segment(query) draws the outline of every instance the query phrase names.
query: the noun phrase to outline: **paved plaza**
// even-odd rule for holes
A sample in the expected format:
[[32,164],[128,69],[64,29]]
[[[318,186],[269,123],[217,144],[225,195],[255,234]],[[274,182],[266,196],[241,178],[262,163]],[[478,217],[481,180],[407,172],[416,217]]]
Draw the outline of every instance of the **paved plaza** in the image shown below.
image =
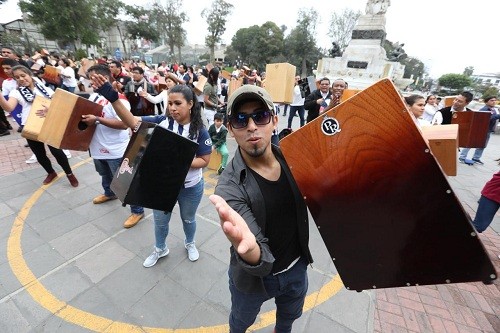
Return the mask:
[[[11,135],[0,138],[0,332],[201,332],[228,332],[227,319],[230,306],[227,272],[229,257],[229,244],[220,229],[216,212],[207,197],[213,193],[218,175],[212,170],[205,170],[205,194],[198,211],[196,243],[200,252],[200,260],[190,263],[183,245],[183,233],[177,205],[173,212],[168,240],[170,254],[151,268],[144,268],[141,263],[152,252],[154,241],[152,211],[146,208],[146,217],[135,227],[125,230],[122,225],[129,214],[129,208],[123,208],[118,200],[98,205],[92,204],[92,198],[102,193],[100,179],[87,152],[72,151],[70,162],[80,183],[80,187],[72,188],[59,167],[55,164],[61,176],[49,186],[41,186],[45,173],[38,163],[28,165],[24,161],[32,155],[20,134],[13,131]],[[358,293],[345,289],[315,226],[311,223],[310,246],[315,263],[309,269],[309,289],[303,316],[294,324],[294,332],[500,332],[500,283],[497,279],[494,284],[471,283],[386,289]],[[474,216],[481,188],[500,167],[495,159],[500,158],[500,135],[493,135],[483,157],[484,166],[458,164],[458,176],[447,178],[468,213]],[[480,236],[496,268],[500,272],[500,214],[489,229]],[[274,303],[266,302],[251,332],[272,332],[274,325]],[[231,156],[236,147],[234,139],[227,139]],[[286,118],[280,115],[280,128],[286,127]],[[298,127],[299,119],[295,118],[293,128]]]

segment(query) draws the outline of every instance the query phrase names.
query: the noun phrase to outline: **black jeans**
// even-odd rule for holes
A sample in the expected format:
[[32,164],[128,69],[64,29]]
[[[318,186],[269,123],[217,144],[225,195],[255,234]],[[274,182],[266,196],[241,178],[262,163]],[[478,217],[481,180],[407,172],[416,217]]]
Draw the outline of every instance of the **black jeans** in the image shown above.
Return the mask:
[[[53,168],[50,160],[47,156],[45,148],[45,144],[41,142],[27,139],[28,144],[31,150],[32,150],[41,166],[42,166],[48,174],[56,171]],[[70,166],[67,158],[62,149],[58,149],[48,145],[49,149],[52,154],[56,159],[58,163],[63,169],[66,174],[71,174],[72,170]]]

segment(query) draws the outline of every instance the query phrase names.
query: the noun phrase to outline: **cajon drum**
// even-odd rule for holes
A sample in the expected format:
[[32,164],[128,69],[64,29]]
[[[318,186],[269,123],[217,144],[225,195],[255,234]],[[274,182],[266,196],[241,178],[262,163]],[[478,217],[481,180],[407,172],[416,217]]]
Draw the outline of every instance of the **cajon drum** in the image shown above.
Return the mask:
[[161,76],[159,76],[158,79],[158,84],[155,88],[157,92],[158,93],[162,93],[160,92],[164,90],[168,88],[167,87],[165,77]]
[[341,102],[343,102],[350,98],[361,91],[362,90],[352,89],[345,89],[341,97]]
[[182,187],[196,152],[198,144],[178,134],[151,123],[142,122],[139,129],[131,138],[126,150],[120,167],[114,176],[111,186],[113,191],[124,205],[127,204],[136,205],[148,208],[171,212],[177,200],[178,193]]
[[101,116],[103,106],[78,96],[74,94],[58,88],[54,94],[45,120],[39,135],[38,140],[56,148],[80,151],[87,151],[91,140],[95,130],[95,126],[88,126],[81,121],[82,115],[91,114],[97,116]]
[[265,88],[269,93],[274,103],[290,104],[293,99],[293,92],[295,81],[296,67],[288,63],[277,63],[273,64],[266,64],[266,81]]
[[231,73],[225,70],[222,70],[220,74],[220,76],[226,79],[226,80],[230,80],[231,78]]
[[458,124],[459,128],[459,146],[466,148],[484,148],[486,144],[486,139],[489,128],[489,123],[491,115],[489,112],[471,111],[465,111],[463,112],[457,112],[453,113],[451,121],[452,124]]
[[237,89],[243,85],[243,80],[241,79],[231,78],[230,82],[229,80],[228,92],[228,96],[232,96],[230,95]]
[[203,76],[204,75],[199,75],[198,78],[198,80],[194,86],[194,91],[197,95],[201,95],[203,92],[204,87],[207,82],[207,77]]
[[44,69],[44,72],[43,79],[47,82],[54,85],[59,86],[61,85],[60,71],[55,67],[54,66],[46,65]]
[[207,168],[213,170],[218,170],[221,164],[222,160],[222,156],[215,148],[211,153],[210,160],[208,165]]
[[443,101],[444,107],[448,107],[452,106],[454,101],[457,96],[455,95],[451,96],[445,96],[443,99]]
[[39,95],[36,95],[32,103],[31,109],[21,134],[24,138],[32,140],[39,141],[38,137],[41,131],[45,118],[44,117],[40,117],[36,115],[36,111],[41,109],[45,107],[49,108],[51,101],[50,99],[43,97]]
[[87,59],[85,58],[81,60],[81,65],[78,71],[78,75],[82,76],[86,78],[87,78],[87,72],[89,68],[95,65],[95,61],[93,60]]
[[438,162],[445,174],[449,176],[457,176],[458,133],[458,124],[450,124],[448,125],[443,125],[425,126],[421,127],[422,134],[425,140],[427,141],[432,153]]
[[496,278],[497,274],[471,222],[470,216],[464,210],[410,115],[400,95],[389,79],[384,79],[357,94],[283,139],[280,144],[283,153],[346,288],[354,290],[477,281],[490,282]]

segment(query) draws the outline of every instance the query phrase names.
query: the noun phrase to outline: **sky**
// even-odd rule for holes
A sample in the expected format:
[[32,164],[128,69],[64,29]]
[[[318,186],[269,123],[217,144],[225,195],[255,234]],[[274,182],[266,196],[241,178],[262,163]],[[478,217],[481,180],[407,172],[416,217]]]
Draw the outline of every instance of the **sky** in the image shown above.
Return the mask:
[[[392,0],[386,15],[386,31],[388,40],[405,44],[404,49],[408,56],[418,58],[426,65],[426,70],[432,78],[436,78],[447,73],[462,73],[467,66],[474,66],[474,74],[500,73],[499,43],[496,38],[500,25],[496,14],[500,12],[500,0],[476,0],[472,2],[457,2],[433,0]],[[345,8],[359,10],[364,14],[367,0],[333,0],[320,1],[286,0],[275,1],[269,0],[225,0],[234,6],[233,11],[228,20],[223,40],[226,44],[230,44],[232,37],[238,29],[273,21],[279,26],[284,25],[288,27],[286,34],[296,25],[299,9],[313,7],[318,11],[320,17],[317,29],[317,37],[318,47],[331,48],[331,40],[327,35],[330,18],[333,12],[340,12]],[[191,19],[184,26],[187,32],[188,42],[192,44],[203,44],[208,26],[200,14],[203,9],[210,6],[211,1],[203,0],[183,0],[183,9]],[[6,23],[22,16],[17,4],[18,0],[9,0],[0,7],[0,23]],[[124,0],[130,4],[145,5],[152,0]]]

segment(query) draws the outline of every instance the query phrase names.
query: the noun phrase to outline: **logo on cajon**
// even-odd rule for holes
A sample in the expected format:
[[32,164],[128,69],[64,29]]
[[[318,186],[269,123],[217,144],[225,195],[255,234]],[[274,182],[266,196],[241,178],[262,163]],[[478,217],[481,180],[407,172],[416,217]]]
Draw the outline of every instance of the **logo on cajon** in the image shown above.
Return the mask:
[[117,176],[118,179],[119,175],[123,174],[126,172],[132,174],[133,170],[133,167],[130,167],[129,163],[129,159],[125,157],[119,169]]
[[340,132],[341,131],[339,123],[336,119],[331,117],[325,116],[321,124],[321,127],[322,131],[325,135],[332,136]]

